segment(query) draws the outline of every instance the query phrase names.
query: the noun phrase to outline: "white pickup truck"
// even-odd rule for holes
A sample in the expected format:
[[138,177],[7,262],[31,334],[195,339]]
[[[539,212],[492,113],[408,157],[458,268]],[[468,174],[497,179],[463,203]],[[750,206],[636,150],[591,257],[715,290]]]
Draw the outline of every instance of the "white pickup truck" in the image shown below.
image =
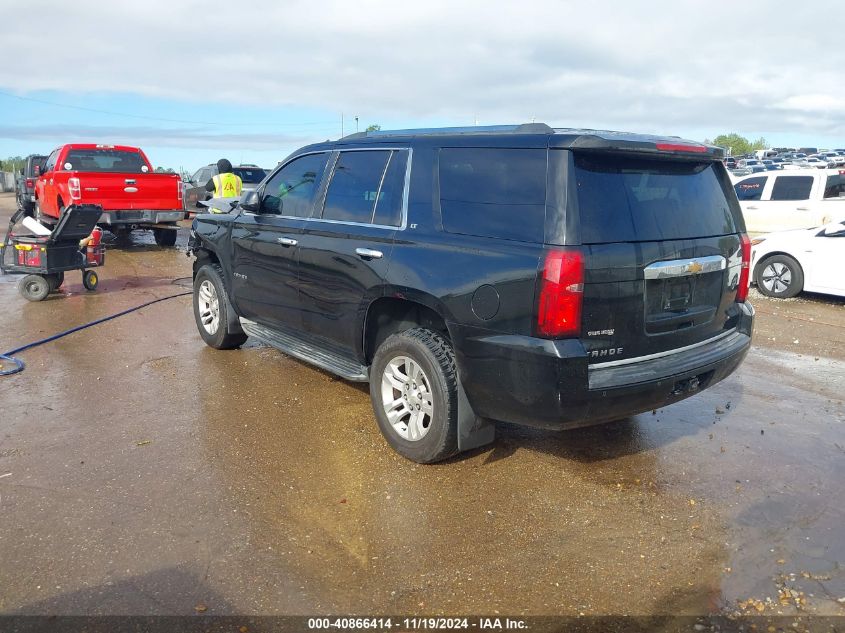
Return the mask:
[[735,181],[734,186],[744,217],[747,231],[755,233],[770,232],[818,227],[835,221],[845,220],[845,170],[796,170],[787,172],[775,171],[747,176]]

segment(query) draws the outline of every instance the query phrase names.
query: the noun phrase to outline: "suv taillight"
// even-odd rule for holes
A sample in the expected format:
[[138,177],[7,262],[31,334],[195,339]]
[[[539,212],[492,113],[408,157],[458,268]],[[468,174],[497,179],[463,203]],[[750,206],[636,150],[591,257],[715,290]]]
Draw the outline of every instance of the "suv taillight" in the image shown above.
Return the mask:
[[72,200],[81,200],[81,188],[80,181],[78,177],[72,177],[68,179],[68,185],[70,196]]
[[559,338],[574,337],[580,335],[584,282],[584,262],[582,253],[577,250],[552,250],[545,253],[539,288],[537,331],[540,336],[548,338]]
[[741,248],[741,268],[737,290],[736,299],[737,302],[744,302],[747,298],[749,286],[750,265],[751,257],[751,250],[752,244],[746,233],[740,234]]
[[29,189],[33,188],[34,186],[34,180],[28,177],[25,181],[25,187]]

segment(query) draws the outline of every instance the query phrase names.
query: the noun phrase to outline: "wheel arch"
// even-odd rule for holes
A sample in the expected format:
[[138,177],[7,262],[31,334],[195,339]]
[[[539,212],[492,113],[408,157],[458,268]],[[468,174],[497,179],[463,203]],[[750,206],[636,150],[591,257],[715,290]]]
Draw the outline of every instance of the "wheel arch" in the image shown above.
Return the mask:
[[439,333],[451,341],[452,338],[448,328],[448,313],[434,297],[412,296],[382,296],[369,303],[362,323],[361,342],[363,358],[366,364],[370,364],[379,345],[390,335],[416,327],[424,327]]
[[752,278],[756,284],[757,277],[766,261],[775,256],[785,256],[790,258],[797,262],[801,270],[802,275],[806,276],[805,272],[806,268],[800,257],[798,257],[793,253],[782,250],[773,250],[762,255],[757,262],[754,267]]

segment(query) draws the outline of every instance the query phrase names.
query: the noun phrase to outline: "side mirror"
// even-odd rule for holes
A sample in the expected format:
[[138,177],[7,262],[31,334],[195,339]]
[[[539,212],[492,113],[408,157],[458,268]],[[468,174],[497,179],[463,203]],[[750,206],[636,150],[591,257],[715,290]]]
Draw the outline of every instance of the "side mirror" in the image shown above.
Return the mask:
[[240,207],[244,210],[252,213],[256,213],[260,211],[261,201],[258,191],[254,190],[246,193],[240,203]]

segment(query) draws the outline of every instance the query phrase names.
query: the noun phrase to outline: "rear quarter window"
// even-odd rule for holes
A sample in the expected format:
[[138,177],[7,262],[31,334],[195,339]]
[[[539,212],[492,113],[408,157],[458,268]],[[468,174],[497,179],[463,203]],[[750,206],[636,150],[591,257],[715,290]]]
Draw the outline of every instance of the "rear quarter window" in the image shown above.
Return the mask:
[[736,232],[736,226],[726,194],[711,162],[671,161],[613,155],[575,153],[577,191],[583,244],[600,243],[672,240],[731,234]]
[[824,195],[824,199],[833,198],[845,198],[845,176],[841,175],[832,175],[827,178]]
[[547,155],[546,149],[446,148],[440,150],[439,163],[440,209],[444,229],[451,233],[541,243],[544,237]]

